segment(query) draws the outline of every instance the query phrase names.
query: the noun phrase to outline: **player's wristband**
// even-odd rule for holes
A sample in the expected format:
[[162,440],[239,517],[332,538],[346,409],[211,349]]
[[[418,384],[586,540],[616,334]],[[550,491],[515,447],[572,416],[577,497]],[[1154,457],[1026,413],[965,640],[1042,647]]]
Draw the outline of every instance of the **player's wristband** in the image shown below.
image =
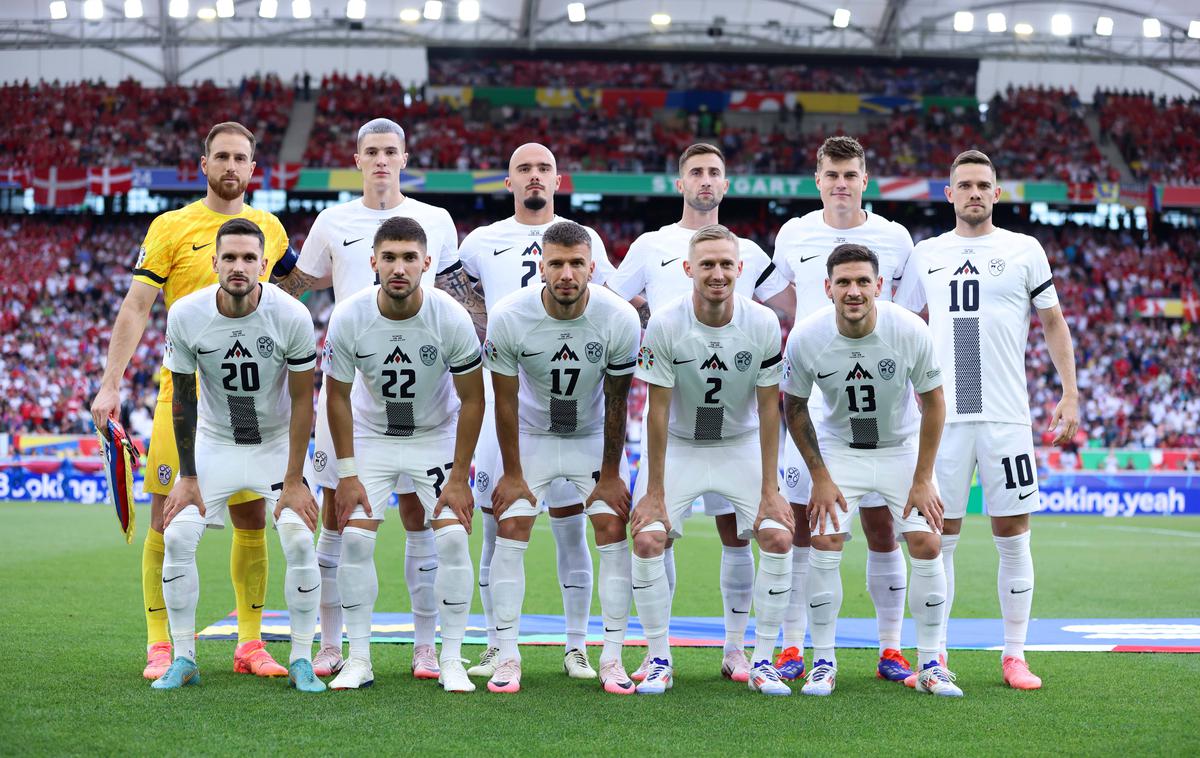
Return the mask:
[[275,264],[272,269],[272,276],[276,278],[285,278],[294,268],[299,258],[299,254],[289,245],[286,251],[283,255]]
[[337,477],[341,479],[357,476],[357,471],[356,462],[354,457],[342,458],[337,459],[335,468]]

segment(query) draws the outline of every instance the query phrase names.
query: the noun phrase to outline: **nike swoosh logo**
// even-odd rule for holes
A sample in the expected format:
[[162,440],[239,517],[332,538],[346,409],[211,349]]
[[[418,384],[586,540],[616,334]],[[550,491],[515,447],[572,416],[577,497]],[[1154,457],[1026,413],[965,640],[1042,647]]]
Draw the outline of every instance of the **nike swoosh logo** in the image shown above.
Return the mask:
[[512,247],[508,247],[501,250],[493,250],[493,255],[499,255],[512,249]]
[[945,601],[944,600],[937,603],[932,604],[926,601],[925,606],[930,608],[939,606],[945,603]]
[[197,246],[193,242],[192,246],[192,251],[197,251],[204,248],[208,246],[213,243],[210,243],[212,242]]
[[360,606],[362,604],[356,604],[349,606],[343,605],[341,606],[343,610],[348,610],[356,608]]
[[510,624],[510,626],[502,627],[497,627],[496,630],[497,632],[504,631],[514,628]]
[[320,569],[336,569],[337,567],[336,565],[332,566],[328,566],[323,564],[318,564]]
[[483,583],[479,583],[478,586],[482,588],[485,587],[489,587],[490,585],[491,584]]
[[1019,495],[1019,500],[1023,500],[1035,494],[1038,490],[1036,489],[1031,492]]
[[693,362],[698,359],[679,360],[675,359],[673,361],[673,365],[680,365],[689,363]]
[[1021,594],[1032,591],[1032,586],[1031,588],[1027,588],[1023,590],[1010,589],[1010,594]]
[[251,607],[252,610],[256,610],[261,609],[264,607],[262,604],[252,604]]
[[562,585],[563,589],[568,589],[575,588],[582,589],[585,587],[581,585],[572,585],[564,584]]
[[623,628],[611,629],[607,627],[605,627],[605,632],[612,633],[621,632],[625,630]]
[[662,262],[659,266],[664,267],[680,259],[680,257],[676,257],[671,259],[667,261]]
[[927,274],[932,274],[943,269],[947,267],[942,266],[944,267],[932,268],[928,269]]
[[639,586],[635,585],[631,588],[635,590],[647,589],[651,587],[653,585],[649,585]]
[[418,567],[418,572],[429,572],[437,570],[438,566],[436,565],[430,567]]
[[198,349],[197,354],[202,355],[216,352],[220,349],[219,348],[208,350]]
[[178,575],[169,579],[165,578],[162,580],[164,584],[172,582],[186,575]]
[[443,605],[450,606],[458,606],[465,605],[467,601],[456,602],[452,602],[447,600],[443,600]]
[[892,591],[898,591],[905,590],[906,586],[897,587],[893,587],[889,585],[889,590]]
[[739,610],[735,608],[731,608],[731,612],[735,614],[748,614],[750,610]]
[[832,376],[837,373],[836,371],[824,374],[818,373],[817,376],[818,379],[828,378],[828,377]]
[[801,257],[800,259],[800,263],[803,263],[816,258],[820,257],[820,255],[815,255],[813,256],[805,257]]
[[810,604],[809,607],[812,608],[816,608],[831,604],[831,601],[827,601],[819,604]]
[[773,596],[778,595],[784,594],[792,590],[789,588],[777,592],[777,591],[770,589],[768,590],[768,594]]
[[320,585],[316,585],[312,587],[307,589],[300,587],[297,588],[299,592],[304,593],[309,593],[317,589]]
[[153,613],[166,610],[166,606],[159,608],[148,607],[147,611],[151,613]]
[[524,351],[521,352],[521,357],[533,357],[541,354],[546,351],[541,351],[532,353],[528,353]]
[[355,356],[358,359],[365,359],[371,357],[376,354],[373,354],[375,353],[364,355],[358,354],[356,351]]
[[359,238],[352,240],[343,240],[343,246],[349,246],[356,243],[360,241],[365,238]]

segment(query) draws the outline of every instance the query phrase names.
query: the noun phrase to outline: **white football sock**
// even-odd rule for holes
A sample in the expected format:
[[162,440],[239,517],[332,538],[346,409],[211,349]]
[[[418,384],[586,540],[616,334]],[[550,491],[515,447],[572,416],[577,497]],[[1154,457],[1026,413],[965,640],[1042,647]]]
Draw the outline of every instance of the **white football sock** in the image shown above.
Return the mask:
[[756,641],[751,661],[754,666],[763,661],[773,664],[775,644],[786,611],[792,586],[792,561],[791,550],[785,553],[772,553],[759,549],[759,569],[753,585],[753,596],[756,626]]
[[809,629],[813,644],[813,662],[824,660],[836,667],[836,624],[843,596],[840,574],[841,551],[825,551],[810,549],[810,569],[806,584],[808,605]]
[[406,540],[404,564],[405,577],[409,592],[414,623],[414,646],[435,644],[438,608],[435,586],[439,566],[434,534],[430,528],[419,531],[406,531]]
[[792,551],[792,590],[783,623],[783,648],[796,647],[800,652],[802,658],[804,650],[804,640],[807,629],[807,607],[806,582],[809,569],[809,559],[810,547],[794,547]]
[[672,597],[667,580],[663,555],[649,558],[643,558],[633,555],[631,573],[633,593],[639,618],[648,642],[650,658],[660,658],[671,662],[671,656],[668,636]]
[[724,609],[725,640],[724,651],[744,650],[745,636],[754,595],[755,579],[754,557],[750,545],[740,547],[722,546],[722,552],[720,570],[720,587]]
[[944,656],[948,654],[947,642],[949,621],[955,593],[955,576],[954,553],[960,538],[959,534],[948,535],[944,533],[941,538],[941,557],[945,571],[946,581],[946,602],[945,602],[939,647],[940,653]]
[[1024,659],[1024,648],[1031,611],[1034,585],[1034,570],[1030,546],[1030,532],[1010,537],[993,537],[999,553],[998,590],[1004,626],[1005,645],[1002,656]]
[[294,511],[285,508],[277,524],[277,531],[286,561],[286,568],[284,592],[290,617],[291,646],[289,664],[301,659],[311,660],[314,635],[321,596],[322,579],[314,546],[313,533]]
[[582,513],[560,518],[551,517],[550,521],[555,541],[558,579],[561,589],[566,627],[566,649],[585,650],[593,587],[593,566],[586,535],[586,517]]
[[663,555],[664,563],[664,571],[668,584],[669,592],[672,598],[674,594],[676,586],[676,570],[673,544],[665,548]]
[[483,531],[482,545],[479,568],[479,577],[478,582],[480,598],[487,629],[487,647],[492,648],[498,647],[498,640],[496,635],[491,585],[491,564],[494,553],[497,530],[497,523],[494,515],[486,512],[481,512]]
[[604,627],[604,643],[600,660],[602,664],[610,660],[620,660],[632,599],[632,566],[627,540],[597,547],[599,558],[599,595]]
[[521,660],[518,646],[520,619],[525,589],[524,555],[528,546],[527,542],[497,537],[495,544],[495,550],[492,561],[491,583],[500,661],[511,659]]
[[332,647],[341,652],[343,630],[343,619],[340,594],[338,588],[338,569],[342,547],[342,534],[322,527],[316,546],[316,553],[322,580],[320,603],[320,623],[322,647]]
[[347,526],[343,531],[342,555],[337,578],[347,634],[349,638],[349,656],[370,662],[370,644],[373,609],[378,593],[378,579],[373,557],[376,544],[376,533],[365,529]]
[[900,649],[904,609],[907,571],[903,552],[898,545],[892,552],[867,551],[866,576],[867,589],[875,607],[879,640],[880,653],[887,649]]
[[434,589],[435,599],[441,618],[441,661],[461,660],[461,647],[468,621],[472,595],[472,579],[473,575],[468,538],[465,528],[460,524],[452,524],[438,529],[434,534],[439,565]]
[[164,598],[167,609],[170,632],[174,645],[174,658],[187,658],[195,662],[195,619],[199,596],[198,573],[195,552],[206,527],[198,508],[189,504],[164,530],[164,555],[162,577]]
[[941,633],[944,617],[943,606],[946,602],[944,565],[939,556],[932,559],[910,558],[912,572],[909,590],[909,608],[916,627],[918,656],[916,670],[931,662],[937,663],[940,650]]

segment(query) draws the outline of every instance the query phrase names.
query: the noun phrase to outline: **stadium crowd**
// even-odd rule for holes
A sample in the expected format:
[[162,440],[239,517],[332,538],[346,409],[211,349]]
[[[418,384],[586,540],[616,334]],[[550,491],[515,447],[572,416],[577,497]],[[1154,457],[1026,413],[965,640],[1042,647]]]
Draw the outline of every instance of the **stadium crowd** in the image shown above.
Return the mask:
[[1111,140],[1118,148],[1136,179],[1157,182],[1169,181],[1174,184],[1200,184],[1200,97],[1170,99],[1144,92],[1112,91],[1097,89],[1092,104],[1099,117],[1102,139]]

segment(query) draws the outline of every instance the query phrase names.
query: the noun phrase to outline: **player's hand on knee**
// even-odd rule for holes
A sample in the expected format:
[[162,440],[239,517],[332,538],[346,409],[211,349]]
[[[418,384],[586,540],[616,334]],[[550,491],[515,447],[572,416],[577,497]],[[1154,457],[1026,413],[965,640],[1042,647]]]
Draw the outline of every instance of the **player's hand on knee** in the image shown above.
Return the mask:
[[793,511],[790,505],[777,490],[770,492],[764,492],[761,500],[758,514],[754,526],[754,531],[758,531],[764,521],[772,520],[782,525],[794,534],[795,528],[795,520]]
[[500,519],[505,511],[518,500],[526,500],[532,506],[536,506],[537,499],[533,494],[523,477],[515,477],[505,473],[498,481],[492,494],[493,513],[496,519]]
[[334,500],[339,532],[345,528],[353,513],[360,506],[364,509],[365,517],[370,518],[373,514],[365,490],[357,476],[340,478],[335,492]]
[[180,476],[165,500],[163,512],[164,530],[177,515],[190,505],[196,506],[201,516],[205,516],[206,512],[196,478]]
[[848,513],[848,505],[840,490],[826,472],[823,476],[815,477],[808,510],[810,532],[818,530],[818,534],[825,535],[827,521],[831,523],[835,532],[841,529],[837,513],[838,507],[844,513]]
[[470,486],[466,481],[451,480],[444,487],[433,510],[435,515],[440,513],[444,507],[448,507],[463,526],[467,533],[471,534],[474,508],[474,500]]
[[942,533],[943,523],[944,506],[934,486],[932,481],[914,481],[909,494],[903,514],[904,519],[908,518],[914,508],[923,516],[935,533]]
[[630,533],[635,535],[654,522],[660,522],[669,535],[671,528],[665,506],[665,498],[660,494],[648,493],[639,500],[632,512],[630,523]]
[[284,482],[281,495],[274,511],[274,516],[277,522],[285,507],[295,512],[310,529],[315,532],[320,515],[320,510],[308,487],[301,482]]
[[586,500],[585,509],[590,508],[594,502],[600,501],[609,506],[617,516],[628,523],[631,503],[631,497],[627,484],[618,476],[607,476],[601,475],[597,481],[592,493]]
[[93,421],[98,431],[107,438],[107,423],[108,419],[117,415],[120,399],[118,390],[102,386],[93,400],[90,410]]

